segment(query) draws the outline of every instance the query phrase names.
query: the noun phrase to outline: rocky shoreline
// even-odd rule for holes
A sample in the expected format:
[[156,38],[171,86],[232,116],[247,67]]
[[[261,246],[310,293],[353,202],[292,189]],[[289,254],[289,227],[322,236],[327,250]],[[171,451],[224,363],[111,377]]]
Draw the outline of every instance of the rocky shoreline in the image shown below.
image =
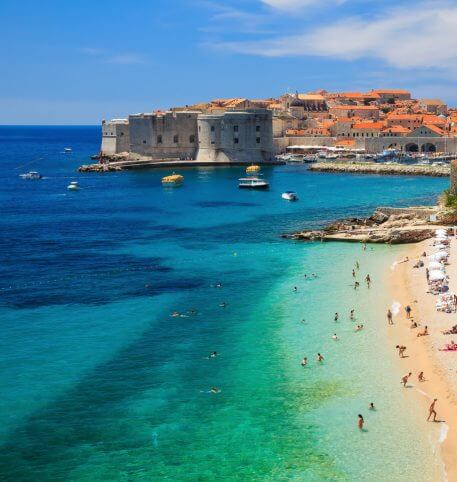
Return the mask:
[[442,177],[448,177],[450,174],[450,166],[415,165],[397,164],[392,164],[352,162],[319,162],[310,165],[309,170],[319,172],[342,173],[368,174],[391,175],[408,175],[419,176]]
[[[286,239],[312,241],[337,241],[367,243],[399,244],[416,243],[433,237],[437,228],[445,226],[444,218],[440,219],[440,208],[415,207],[402,209],[388,208],[379,208],[370,216],[366,218],[350,218],[333,222],[321,230],[306,230],[281,236]],[[429,221],[430,217],[438,221]]]

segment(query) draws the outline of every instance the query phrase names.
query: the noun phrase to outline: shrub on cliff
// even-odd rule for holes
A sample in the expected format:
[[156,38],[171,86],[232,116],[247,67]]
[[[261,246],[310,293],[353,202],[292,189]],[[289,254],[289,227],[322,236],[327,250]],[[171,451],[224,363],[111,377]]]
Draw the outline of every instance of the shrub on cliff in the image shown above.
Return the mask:
[[457,195],[451,194],[450,190],[446,189],[443,193],[441,198],[441,202],[444,207],[448,208],[457,209]]

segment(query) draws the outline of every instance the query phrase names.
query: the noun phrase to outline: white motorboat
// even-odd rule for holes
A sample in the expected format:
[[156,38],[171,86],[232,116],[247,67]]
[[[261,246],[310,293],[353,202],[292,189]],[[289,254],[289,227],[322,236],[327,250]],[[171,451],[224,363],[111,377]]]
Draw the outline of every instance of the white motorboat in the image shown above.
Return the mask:
[[249,177],[247,178],[240,178],[238,187],[241,189],[253,189],[260,190],[267,189],[269,188],[269,184],[266,180],[256,177]]
[[72,148],[68,147],[66,147],[65,149],[64,147],[64,152],[67,153],[68,153],[72,152]]
[[22,174],[20,174],[20,176],[22,179],[31,180],[37,180],[42,179],[42,175],[35,171],[30,171],[30,172]]
[[77,181],[72,181],[67,187],[68,190],[72,190],[75,191],[80,189],[80,187]]
[[291,201],[297,201],[298,199],[298,197],[296,193],[292,191],[287,191],[283,193],[282,193],[281,197],[286,200]]

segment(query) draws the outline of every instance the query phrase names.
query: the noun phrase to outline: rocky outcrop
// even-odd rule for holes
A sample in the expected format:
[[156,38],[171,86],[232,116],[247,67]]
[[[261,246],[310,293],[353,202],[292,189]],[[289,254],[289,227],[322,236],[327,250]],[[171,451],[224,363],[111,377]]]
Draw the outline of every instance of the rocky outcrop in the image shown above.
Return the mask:
[[450,165],[441,166],[394,164],[378,163],[340,162],[319,162],[310,165],[309,170],[313,171],[337,173],[353,173],[357,174],[402,175],[425,176],[438,177],[448,177],[450,174]]
[[84,165],[78,168],[78,172],[111,172],[120,171],[123,169],[119,166],[115,166],[108,164],[101,164],[97,163],[97,164]]
[[336,221],[330,224],[321,230],[316,230],[304,231],[288,235],[283,235],[284,238],[299,240],[322,241],[342,241],[368,243],[401,244],[420,242],[433,236],[437,226],[426,221],[423,218],[416,216],[417,208],[413,208],[410,213],[406,212],[399,214],[392,214],[388,215],[380,210],[375,211],[371,216],[363,219],[357,218],[352,218]]

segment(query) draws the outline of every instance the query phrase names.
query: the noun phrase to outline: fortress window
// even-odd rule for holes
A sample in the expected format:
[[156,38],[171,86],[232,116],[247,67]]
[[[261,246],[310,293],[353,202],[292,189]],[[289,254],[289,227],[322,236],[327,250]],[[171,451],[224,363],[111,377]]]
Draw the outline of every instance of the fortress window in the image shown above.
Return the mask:
[[259,138],[261,137],[257,137],[256,139],[256,143],[259,144],[260,144],[261,139]]
[[238,144],[239,143],[239,139],[235,137],[233,140],[234,142],[234,144]]
[[212,139],[211,144],[214,145],[215,143],[214,139],[213,141]]
[[233,128],[234,132],[238,132],[238,125],[234,125]]
[[174,143],[178,143],[179,142],[179,138],[178,135],[174,135],[173,140]]
[[211,126],[211,132],[214,132],[215,130],[215,126]]
[[143,140],[143,144],[146,144],[146,140]]
[[162,135],[158,135],[157,138],[157,144],[161,144],[162,142]]
[[195,141],[195,137],[194,135],[190,135],[189,137],[189,141],[190,143],[194,143]]
[[260,132],[260,127],[258,124],[256,127],[256,132]]
[[121,131],[120,136],[123,136],[125,134],[122,132]]

